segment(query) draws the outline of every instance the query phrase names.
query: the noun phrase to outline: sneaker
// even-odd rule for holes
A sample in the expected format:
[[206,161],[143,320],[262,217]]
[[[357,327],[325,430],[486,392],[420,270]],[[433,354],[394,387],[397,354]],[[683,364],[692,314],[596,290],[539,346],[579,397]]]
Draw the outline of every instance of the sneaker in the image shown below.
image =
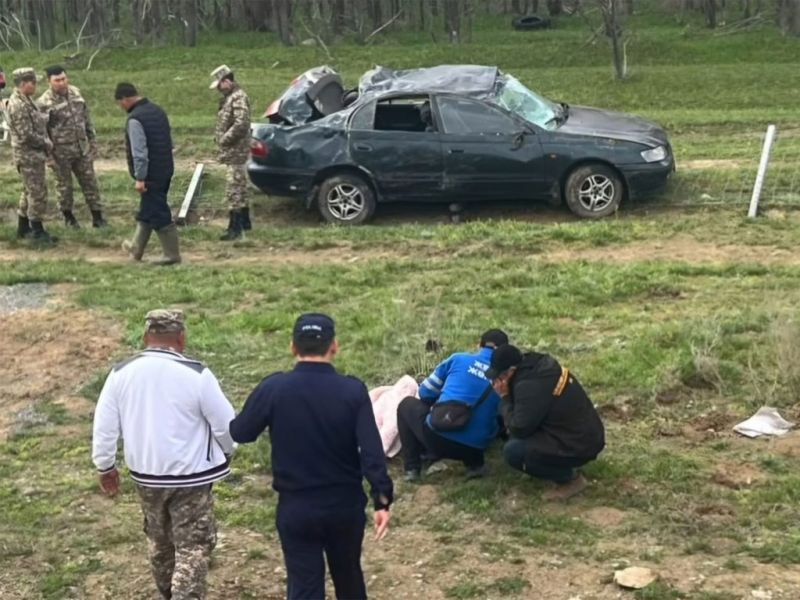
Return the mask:
[[430,476],[448,470],[448,466],[444,461],[438,460],[429,465],[425,472],[425,476]]
[[554,502],[565,501],[584,491],[589,485],[587,480],[582,474],[578,474],[574,479],[564,484],[559,484],[553,489],[548,491],[543,494],[543,500],[550,502]]
[[407,470],[405,473],[404,479],[406,483],[415,483],[421,480],[421,474],[419,469],[413,469],[411,470]]
[[486,465],[482,465],[478,467],[471,467],[466,470],[466,479],[469,480],[483,478],[486,474],[487,470],[485,466]]

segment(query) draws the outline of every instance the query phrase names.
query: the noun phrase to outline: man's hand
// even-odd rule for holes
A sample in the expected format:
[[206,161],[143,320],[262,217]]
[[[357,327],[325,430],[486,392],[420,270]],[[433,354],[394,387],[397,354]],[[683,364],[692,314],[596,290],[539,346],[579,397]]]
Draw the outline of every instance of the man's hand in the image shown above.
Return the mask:
[[385,537],[388,532],[390,520],[390,513],[388,509],[381,510],[374,511],[375,540],[380,541]]
[[101,491],[108,497],[113,497],[118,494],[120,486],[120,479],[118,470],[115,468],[110,471],[100,474],[99,479]]
[[147,188],[145,183],[146,182],[137,180],[135,183],[135,188],[138,193],[142,194],[146,192]]

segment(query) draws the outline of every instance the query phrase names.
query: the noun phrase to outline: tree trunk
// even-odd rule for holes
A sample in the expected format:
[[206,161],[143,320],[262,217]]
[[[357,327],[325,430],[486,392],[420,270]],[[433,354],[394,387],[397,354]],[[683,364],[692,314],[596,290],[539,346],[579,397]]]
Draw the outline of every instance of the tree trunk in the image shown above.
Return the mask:
[[458,43],[461,39],[461,3],[457,0],[444,0],[444,19],[445,31],[449,37],[450,43]]
[[547,4],[548,12],[550,16],[558,16],[562,14],[563,10],[563,5],[562,0],[547,0]]
[[717,11],[716,0],[704,0],[704,10],[705,14],[706,26],[711,29],[716,28],[717,24]]
[[131,6],[133,33],[136,44],[141,45],[144,40],[144,29],[143,25],[144,21],[144,17],[142,13],[142,0],[132,0]]
[[627,75],[627,69],[624,44],[624,31],[622,20],[621,0],[609,0],[600,4],[604,19],[605,31],[611,42],[614,69],[616,78],[619,80],[625,79]]
[[292,0],[275,0],[276,12],[279,37],[284,45],[293,45],[295,42],[292,24],[293,10]]
[[198,0],[182,0],[181,14],[184,24],[184,45],[191,47],[197,46],[198,23]]

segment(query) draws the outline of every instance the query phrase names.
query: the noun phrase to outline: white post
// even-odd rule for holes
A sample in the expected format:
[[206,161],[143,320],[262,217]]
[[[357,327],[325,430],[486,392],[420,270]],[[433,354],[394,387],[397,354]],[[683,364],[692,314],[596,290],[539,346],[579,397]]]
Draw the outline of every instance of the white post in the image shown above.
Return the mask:
[[759,166],[753,190],[748,213],[748,217],[752,218],[756,217],[760,198],[768,165],[771,148],[774,140],[776,129],[775,125],[769,124],[764,142]]
[[185,220],[194,199],[199,190],[204,170],[204,163],[197,163],[190,183],[179,211],[178,219]]

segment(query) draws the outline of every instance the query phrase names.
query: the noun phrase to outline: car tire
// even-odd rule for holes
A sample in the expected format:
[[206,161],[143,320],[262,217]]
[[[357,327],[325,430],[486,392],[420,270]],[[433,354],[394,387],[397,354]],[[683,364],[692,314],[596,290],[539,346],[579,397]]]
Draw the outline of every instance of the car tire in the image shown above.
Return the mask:
[[323,219],[329,223],[347,225],[359,225],[369,220],[374,213],[376,205],[375,193],[367,181],[363,177],[347,173],[332,176],[325,180],[319,187],[317,198],[318,209]]
[[618,210],[624,195],[624,184],[619,174],[614,170],[606,165],[595,163],[578,167],[571,172],[565,181],[564,192],[565,200],[570,210],[576,215],[582,218],[599,219],[613,214]]

